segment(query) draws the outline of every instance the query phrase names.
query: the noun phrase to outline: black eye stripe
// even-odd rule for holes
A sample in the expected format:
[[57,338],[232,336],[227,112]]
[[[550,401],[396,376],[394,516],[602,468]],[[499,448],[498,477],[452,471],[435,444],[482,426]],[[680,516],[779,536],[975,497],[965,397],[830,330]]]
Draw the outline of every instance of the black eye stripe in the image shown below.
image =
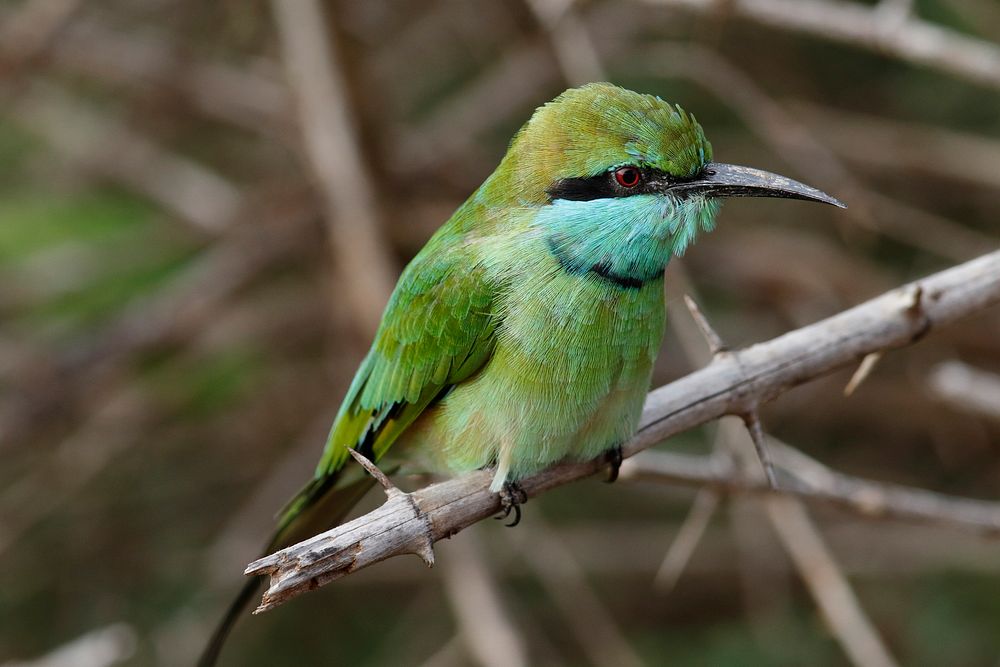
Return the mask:
[[607,171],[589,177],[567,178],[558,180],[546,190],[551,202],[560,199],[574,201],[588,201],[598,199],[625,197],[640,194],[647,194],[654,191],[653,184],[658,184],[661,190],[664,183],[675,180],[679,180],[662,171],[647,168],[635,167],[639,172],[641,177],[639,184],[630,188],[625,188],[618,184],[615,177],[615,170]]
[[555,183],[547,190],[550,200],[561,199],[575,201],[585,201],[622,196],[626,193],[621,192],[621,188],[613,181],[613,177],[609,178],[609,174],[605,173],[596,176],[580,178],[571,178],[561,179]]

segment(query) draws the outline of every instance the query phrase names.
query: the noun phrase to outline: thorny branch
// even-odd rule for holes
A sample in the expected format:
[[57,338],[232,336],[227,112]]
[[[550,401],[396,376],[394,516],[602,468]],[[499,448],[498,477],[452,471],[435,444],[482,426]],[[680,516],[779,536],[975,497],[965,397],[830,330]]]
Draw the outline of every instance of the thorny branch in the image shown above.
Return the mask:
[[810,460],[808,470],[802,465],[803,453],[769,439],[768,444],[777,468],[785,472],[776,490],[761,481],[748,480],[730,465],[713,457],[657,451],[645,452],[622,465],[621,479],[655,481],[677,485],[698,487],[729,493],[793,496],[812,505],[827,505],[848,511],[863,517],[876,519],[889,518],[944,524],[988,535],[1000,535],[1000,503],[950,496],[921,489],[859,478],[834,471]]
[[[783,546],[827,621],[829,628],[853,664],[863,667],[894,667],[896,663],[874,625],[865,613],[835,558],[800,500],[787,494],[766,497],[761,505]],[[771,455],[757,409],[741,415],[745,433],[720,424],[713,460],[737,464],[731,476],[735,481],[774,492],[778,487]],[[701,329],[714,356],[719,354],[721,340],[692,299],[687,297],[686,302],[695,321]],[[738,537],[746,531],[739,516],[734,516],[734,532]],[[712,498],[718,499],[718,489],[703,487],[699,495],[712,494]],[[693,511],[690,520],[707,523],[710,508],[702,519]],[[700,532],[696,523],[688,538],[696,541]],[[860,384],[864,375],[859,368],[854,376]],[[864,368],[865,362],[880,353],[870,353],[861,361]],[[810,462],[809,471],[815,473],[820,464]],[[752,464],[754,459],[760,462],[762,470],[757,470]],[[830,481],[832,473],[818,476],[825,481]],[[673,573],[666,571],[667,575],[679,576],[681,570],[675,569]],[[678,555],[677,565],[684,564]],[[657,452],[644,452],[649,457]],[[739,503],[732,510],[739,512]],[[807,459],[803,455],[794,461]]]
[[[624,456],[631,456],[678,433],[722,416],[746,414],[791,388],[858,360],[873,352],[900,347],[915,342],[931,331],[1000,302],[1000,252],[995,252],[889,292],[825,320],[748,348],[719,354],[707,366],[649,394],[637,434],[623,448]],[[432,544],[498,512],[500,507],[499,495],[489,492],[490,471],[483,471],[432,485],[410,494],[391,493],[387,503],[367,515],[249,564],[247,575],[268,575],[271,581],[257,612],[268,610],[298,595],[387,558],[414,552],[430,564]],[[529,498],[551,489],[593,475],[605,465],[603,460],[561,463],[520,482]]]

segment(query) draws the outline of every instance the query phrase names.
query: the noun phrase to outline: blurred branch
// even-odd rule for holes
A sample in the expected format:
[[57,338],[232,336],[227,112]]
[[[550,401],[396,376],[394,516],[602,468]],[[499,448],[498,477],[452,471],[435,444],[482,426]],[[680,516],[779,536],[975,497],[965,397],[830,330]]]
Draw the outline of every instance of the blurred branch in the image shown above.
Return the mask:
[[[846,213],[862,226],[930,253],[956,261],[963,261],[988,251],[997,244],[987,235],[871,190],[843,163],[834,148],[841,149],[839,138],[828,146],[819,140],[810,127],[773,98],[747,74],[715,52],[693,44],[658,46],[644,59],[650,72],[658,76],[681,77],[708,91],[741,116],[749,128],[795,168],[836,192],[852,205]],[[853,145],[844,157],[856,157],[856,153],[868,153],[872,143]],[[928,150],[925,165],[933,162],[932,154]],[[885,144],[885,139],[868,137],[873,142]],[[952,148],[951,144],[938,143],[938,148]],[[979,147],[976,152],[985,157],[986,149]],[[908,147],[909,152],[921,150]]]
[[571,86],[579,86],[590,82],[604,80],[606,77],[596,48],[589,36],[586,25],[573,9],[574,0],[527,0],[528,6],[549,34],[561,71]]
[[960,181],[995,190],[1000,189],[1000,174],[996,168],[1000,158],[1000,142],[995,138],[928,125],[833,109],[803,101],[791,102],[792,108],[811,125],[837,138],[829,145],[847,160],[863,164],[876,169],[909,170],[928,176],[943,177],[949,180]]
[[[599,666],[614,667],[641,667],[644,663],[629,643],[613,614],[606,607],[588,581],[577,557],[554,533],[553,527],[536,515],[529,522],[530,530],[506,531],[518,545],[520,554],[555,604],[565,622],[592,663]],[[551,576],[553,569],[561,572],[559,577]]]
[[869,190],[866,195],[875,214],[874,223],[877,230],[885,236],[918,248],[930,254],[956,261],[963,261],[977,256],[997,246],[998,238],[961,224],[953,220],[877,192]]
[[31,473],[6,486],[0,494],[0,508],[4,516],[0,533],[0,556],[17,543],[26,531],[92,480],[120,453],[130,445],[141,440],[142,431],[151,426],[150,415],[155,412],[146,393],[129,383],[111,393],[95,406],[86,422],[73,434],[62,442],[49,460],[38,464]]
[[10,661],[2,663],[0,667],[109,667],[129,659],[135,652],[137,641],[136,631],[129,625],[124,623],[116,623],[106,627],[91,631],[59,647],[42,657],[26,661]]
[[0,448],[27,439],[32,428],[44,422],[56,412],[71,413],[74,401],[89,401],[103,395],[126,361],[141,352],[185,341],[218,311],[218,307],[253,280],[263,270],[302,248],[312,237],[308,232],[316,214],[312,204],[296,199],[278,198],[256,202],[246,224],[234,227],[149,298],[128,305],[100,331],[62,353],[49,353],[44,356],[21,359],[11,373],[12,399],[0,404],[0,430],[6,435],[0,442]]
[[375,179],[364,158],[362,148],[356,136],[355,123],[334,42],[334,32],[327,27],[328,19],[319,0],[271,0],[288,75],[296,96],[306,154],[325,201],[328,238],[337,271],[342,278],[352,310],[362,331],[369,334],[377,329],[384,308],[394,285],[396,273],[383,236],[376,207]]
[[928,378],[928,384],[932,394],[958,409],[983,415],[1000,421],[1000,375],[984,371],[958,361],[950,361],[935,365]]
[[[840,566],[826,545],[818,529],[799,500],[792,496],[776,496],[765,499],[763,507],[782,544],[827,621],[832,632],[851,661],[858,667],[892,667],[896,664],[875,627],[858,602]],[[736,474],[742,482],[757,485],[772,492],[777,489],[777,482],[758,410],[755,403],[752,409],[740,414],[745,429],[734,429],[732,419],[720,424],[718,436],[722,451],[730,453],[729,461],[735,462]],[[702,331],[715,359],[725,350],[724,344],[690,297],[685,300],[696,323]],[[745,517],[735,516],[737,537],[746,532]],[[752,573],[747,585],[757,584],[756,573]],[[867,359],[882,352],[872,352],[863,358]]]
[[465,151],[480,133],[520,110],[557,81],[557,72],[541,43],[516,44],[505,52],[475,80],[441,103],[427,119],[415,127],[405,129],[392,143],[397,147],[390,159],[401,173],[412,174]]
[[[31,452],[31,467],[23,475],[0,487],[0,557],[9,547],[18,545],[26,532],[52,515],[57,508],[64,507],[105,470],[120,461],[128,450],[148,443],[148,434],[154,431],[162,435],[184,424],[182,407],[148,388],[142,380],[127,375],[109,387],[90,386],[91,394],[86,399],[86,419],[52,449]],[[301,329],[303,319],[316,318],[314,304],[302,299],[297,301],[282,294],[268,295],[265,308],[249,298],[220,305],[215,311],[212,326],[201,329],[189,346],[171,356],[173,361],[192,369],[221,351],[246,342],[251,336],[273,352],[279,352],[282,345],[295,345],[288,329]],[[248,427],[263,401],[250,401],[232,409]],[[238,557],[228,559],[230,568],[260,549],[256,541],[253,546],[239,551]],[[293,385],[304,392],[318,387],[299,371]],[[241,439],[241,452],[251,452],[257,443],[255,437]],[[273,397],[265,403],[270,410],[281,411]],[[283,383],[281,376],[277,374],[268,379],[272,386]],[[298,468],[299,473],[310,468],[307,464]],[[271,508],[281,502],[272,498]],[[309,405],[305,401],[297,400],[296,405]],[[293,484],[285,484],[283,494]],[[224,530],[219,539],[227,537]]]
[[57,151],[79,166],[143,194],[183,220],[202,230],[215,234],[233,222],[241,203],[241,194],[238,188],[220,175],[199,164],[167,150],[123,124],[99,113],[55,87],[36,83],[20,94],[11,111],[19,123],[42,137]]
[[419,667],[464,667],[467,663],[467,654],[461,636],[455,634],[425,660]]
[[[394,168],[404,175],[446,162],[459,153],[467,155],[475,151],[477,138],[486,131],[536,106],[538,98],[553,90],[560,91],[560,73],[565,77],[571,73],[562,70],[567,66],[574,67],[572,78],[600,77],[600,63],[591,63],[585,71],[580,64],[570,63],[578,48],[560,41],[558,47],[572,49],[569,53],[556,52],[556,63],[551,56],[543,40],[533,39],[516,43],[499,55],[477,78],[440,104],[417,126],[403,130],[393,144],[396,148],[390,157]],[[631,23],[624,25],[619,39],[608,37],[607,16],[593,14],[570,19],[586,29],[596,25],[604,29],[600,46],[605,57],[611,57],[635,43],[632,23],[642,26],[642,17],[624,15],[610,7],[617,20]],[[559,16],[563,10],[559,10],[560,0],[538,0],[543,5],[553,1]],[[547,41],[553,41],[545,20]]]
[[189,62],[179,55],[180,51],[161,33],[151,30],[126,33],[114,30],[99,19],[89,16],[73,22],[50,48],[51,63],[58,69],[82,74],[105,82],[162,91],[167,90],[178,94],[189,100],[192,106],[207,116],[257,132],[272,133],[293,123],[290,95],[281,82],[268,74],[275,64],[258,58],[248,66],[239,68],[223,63]]
[[994,88],[1000,88],[1000,49],[993,43],[967,36],[914,17],[908,12],[886,11],[886,6],[870,6],[838,0],[642,0],[648,4],[675,7],[703,13],[718,12],[722,15],[730,14],[777,29],[805,34],[870,50],[914,64],[928,67]]
[[516,630],[504,609],[496,583],[486,565],[487,561],[474,531],[466,539],[451,541],[448,546],[448,558],[442,565],[444,588],[460,630],[460,634],[469,653],[481,667],[518,667],[528,665],[525,649]]
[[864,479],[840,473],[814,462],[811,472],[805,473],[798,462],[805,454],[769,439],[769,445],[776,464],[788,474],[781,477],[778,489],[773,489],[761,480],[743,479],[732,466],[722,465],[713,457],[656,451],[648,451],[622,465],[621,478],[714,489],[721,493],[793,496],[811,504],[834,506],[868,519],[891,519],[944,524],[989,536],[1000,535],[1000,503],[950,496],[916,488]]
[[73,17],[82,4],[82,0],[30,0],[21,5],[17,10],[0,13],[0,79],[5,79],[44,53]]
[[659,593],[669,593],[676,585],[687,566],[696,548],[702,539],[708,526],[720,503],[720,494],[714,488],[706,487],[698,491],[683,522],[666,552],[661,563],[656,572],[653,583]]
[[788,497],[769,498],[765,506],[782,543],[792,559],[831,628],[854,665],[861,667],[892,667],[897,664],[884,645],[876,630],[863,611],[841,568],[832,555],[802,504]]
[[[705,367],[649,394],[637,434],[622,447],[628,457],[675,434],[725,415],[744,415],[791,388],[853,362],[872,352],[911,344],[931,331],[1000,302],[1000,252],[996,252],[909,284],[825,320],[791,332],[770,341],[736,351],[720,353]],[[251,563],[245,574],[270,575],[270,586],[258,611],[265,611],[302,593],[390,557],[407,553],[418,553],[428,560],[432,543],[500,511],[500,496],[489,491],[490,471],[481,471],[427,487],[411,494],[394,493],[384,505],[365,516]],[[590,461],[561,463],[520,482],[529,497],[594,474],[605,466],[603,458]]]

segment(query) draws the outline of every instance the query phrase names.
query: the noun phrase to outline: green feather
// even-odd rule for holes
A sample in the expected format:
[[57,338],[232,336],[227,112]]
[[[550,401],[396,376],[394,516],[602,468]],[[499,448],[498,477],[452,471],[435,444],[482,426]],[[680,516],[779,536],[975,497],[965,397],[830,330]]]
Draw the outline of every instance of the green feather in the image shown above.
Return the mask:
[[[698,231],[709,228],[717,206],[696,196],[682,201],[651,195],[587,201],[551,200],[548,192],[561,179],[600,177],[619,166],[632,165],[683,179],[698,173],[711,158],[711,148],[693,117],[662,100],[605,84],[594,84],[567,92],[537,110],[514,139],[499,167],[438,231],[404,271],[387,306],[380,327],[345,396],[312,479],[282,511],[271,548],[340,523],[371,484],[358,467],[344,471],[351,447],[378,461],[390,451],[410,467],[452,474],[496,464],[495,489],[564,457],[590,458],[626,439],[635,430],[663,329],[662,274],[671,256],[682,251]],[[240,608],[234,606],[210,648],[209,663]]]

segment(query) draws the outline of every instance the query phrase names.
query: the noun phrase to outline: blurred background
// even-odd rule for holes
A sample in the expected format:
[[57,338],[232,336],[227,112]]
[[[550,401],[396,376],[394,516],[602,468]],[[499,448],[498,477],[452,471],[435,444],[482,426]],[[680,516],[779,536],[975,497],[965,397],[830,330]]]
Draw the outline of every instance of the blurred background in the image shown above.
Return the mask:
[[[604,79],[678,103],[698,116],[720,160],[766,168],[806,181],[850,203],[847,212],[796,202],[739,199],[724,206],[717,228],[668,270],[669,329],[654,384],[680,377],[706,361],[681,297],[690,292],[731,347],[761,341],[842,310],[904,282],[997,248],[1000,189],[1000,8],[994,0],[806,1],[339,0],[129,0],[7,0],[0,7],[0,665],[190,665],[271,528],[273,514],[310,474],[341,396],[367,346],[397,272],[499,161],[509,139],[535,107],[572,85]],[[954,525],[872,520],[814,503],[786,524],[758,498],[627,479],[610,486],[591,479],[531,500],[519,528],[487,521],[437,546],[438,566],[428,571],[415,557],[390,560],[240,624],[222,657],[227,665],[832,665],[851,664],[1000,665],[1000,541]],[[1000,500],[1000,315],[994,309],[886,356],[852,396],[843,396],[851,369],[797,388],[762,411],[767,433],[843,473],[984,500]],[[818,541],[811,557],[851,599],[844,612],[861,634],[828,623],[809,566],[788,555],[810,535]],[[705,455],[734,432],[724,423],[676,437],[661,449]],[[787,540],[793,522],[807,537]]]

